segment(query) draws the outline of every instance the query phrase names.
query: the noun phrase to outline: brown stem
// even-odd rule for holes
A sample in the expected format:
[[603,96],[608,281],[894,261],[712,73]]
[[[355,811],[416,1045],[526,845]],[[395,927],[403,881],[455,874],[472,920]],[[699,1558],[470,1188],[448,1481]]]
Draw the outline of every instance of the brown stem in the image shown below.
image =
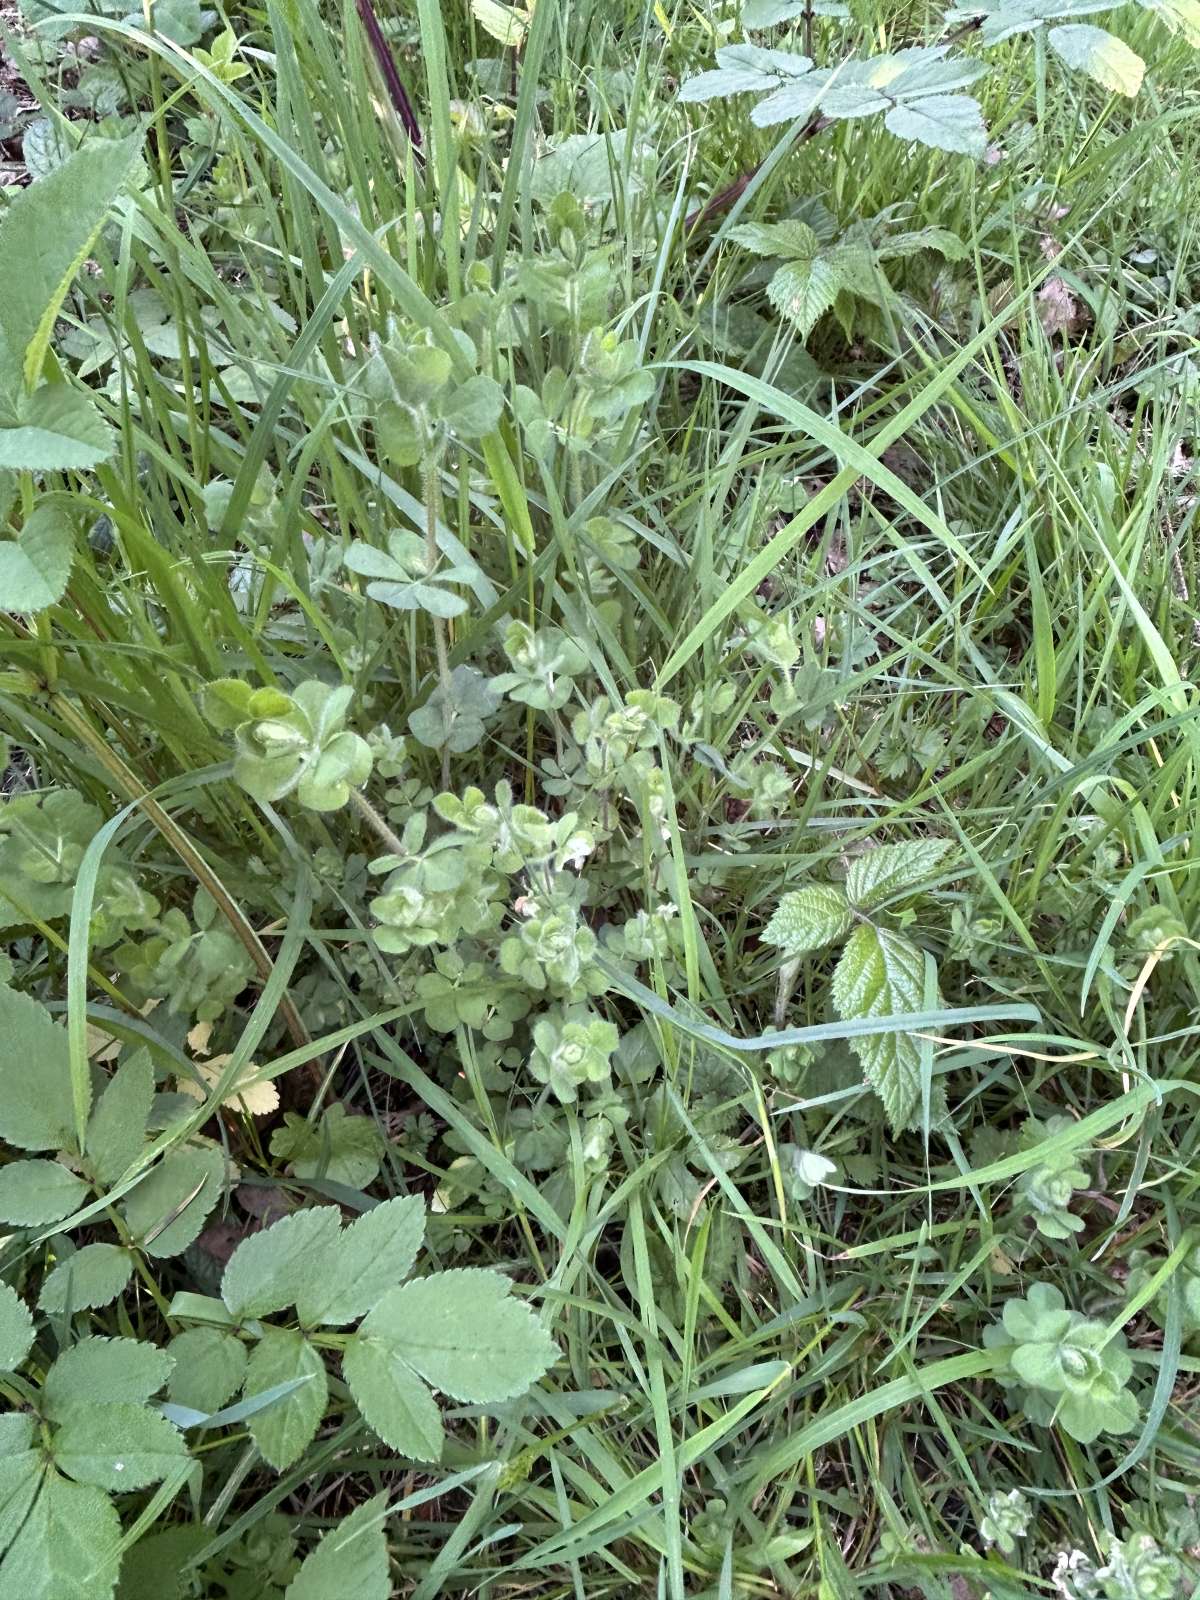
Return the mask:
[[358,13],[390,98],[413,147],[413,152],[418,166],[424,166],[421,128],[402,80],[393,54],[383,33],[370,0],[356,0]]
[[[687,216],[684,223],[684,234],[690,234],[696,226],[713,216],[730,208],[742,195],[764,165],[760,163],[738,177],[731,185],[711,197]],[[835,119],[819,117],[811,120],[797,134],[794,141],[797,146],[827,129]]]

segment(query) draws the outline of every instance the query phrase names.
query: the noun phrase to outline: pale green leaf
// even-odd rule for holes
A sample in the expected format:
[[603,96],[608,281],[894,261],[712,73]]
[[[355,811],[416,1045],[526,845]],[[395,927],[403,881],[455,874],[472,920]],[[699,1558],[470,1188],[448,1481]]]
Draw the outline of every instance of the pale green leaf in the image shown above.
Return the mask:
[[821,948],[843,937],[852,927],[852,919],[846,897],[838,887],[826,884],[812,884],[784,895],[762,934],[763,941],[779,947],[790,957]]
[[147,1342],[133,1339],[89,1336],[72,1345],[56,1358],[46,1378],[43,1390],[43,1407],[47,1415],[57,1420],[69,1406],[79,1402],[122,1402],[132,1405],[142,1405],[161,1388],[171,1370],[172,1358],[167,1352]]
[[46,1474],[34,1505],[0,1565],[0,1595],[18,1600],[109,1600],[115,1586],[119,1563],[120,1520],[109,1496],[100,1489],[71,1482],[53,1473]]
[[188,1454],[183,1435],[164,1416],[144,1406],[125,1402],[99,1403],[78,1401],[64,1407],[52,1445],[52,1455],[59,1468],[76,1481],[112,1491],[140,1489],[169,1475]]
[[0,1036],[4,1047],[0,1062],[0,1139],[26,1150],[71,1148],[75,1143],[72,1089],[66,1032],[37,1001],[8,987],[0,986]]
[[[899,935],[860,923],[846,943],[833,978],[834,1008],[844,1020],[902,1015],[922,1009],[924,994],[924,958],[921,950]],[[851,1044],[863,1064],[865,1079],[882,1101],[893,1129],[907,1127],[921,1106],[920,1053],[918,1041],[906,1032],[893,1032],[853,1037]]]
[[[69,520],[55,504],[43,503],[31,513],[17,538],[0,544],[0,610],[34,615],[56,603],[65,591],[74,555],[74,534]],[[0,449],[3,444],[4,430],[0,428]]]
[[744,92],[767,92],[787,79],[802,77],[812,69],[812,60],[800,54],[781,51],[745,43],[722,47],[716,53],[717,67],[687,80],[680,87],[678,98],[685,103],[700,103]]
[[759,255],[809,260],[819,253],[821,246],[819,238],[811,226],[801,220],[790,219],[773,224],[753,223],[738,225],[730,230],[728,238]]
[[0,1555],[8,1548],[24,1521],[40,1487],[45,1466],[41,1453],[27,1448],[20,1451],[4,1453],[0,1458]]
[[870,911],[905,890],[912,890],[935,872],[950,848],[950,842],[942,839],[920,839],[876,847],[855,858],[848,869],[846,880],[846,895],[853,906],[860,911]]
[[296,1299],[297,1315],[304,1326],[348,1324],[366,1313],[386,1291],[404,1279],[411,1269],[425,1233],[424,1200],[419,1196],[407,1196],[383,1202],[357,1219],[340,1235],[335,1255],[323,1273],[313,1275]]
[[90,1243],[62,1260],[44,1281],[38,1303],[41,1309],[51,1314],[59,1314],[108,1305],[123,1291],[133,1270],[132,1258],[128,1252],[116,1245],[107,1243]]
[[503,392],[494,379],[478,373],[456,388],[442,408],[442,420],[456,437],[466,439],[481,438],[497,426],[503,407]]
[[32,1347],[34,1336],[32,1317],[25,1303],[10,1285],[0,1282],[0,1372],[12,1372],[18,1369]]
[[843,284],[835,259],[818,257],[810,261],[793,261],[786,263],[777,270],[768,286],[768,298],[777,311],[794,323],[803,338],[807,338],[821,316],[832,307]]
[[460,1400],[482,1402],[508,1399],[525,1392],[559,1356],[557,1346],[526,1305],[510,1297],[511,1282],[500,1274],[486,1269],[466,1268],[439,1273],[389,1291],[361,1325],[364,1336],[380,1340],[435,1387]]
[[[1200,47],[1200,0],[1139,0],[1140,4],[1160,20],[1172,33],[1181,34],[1191,47]],[[1109,9],[1108,5],[1100,9]]]
[[444,1439],[439,1409],[429,1389],[406,1362],[396,1355],[386,1341],[358,1334],[349,1341],[343,1353],[342,1375],[364,1419],[384,1443],[397,1452],[416,1461],[434,1462],[440,1460]]
[[503,46],[522,49],[531,19],[529,11],[503,3],[499,0],[471,0],[471,12],[485,32]]
[[195,1240],[221,1196],[226,1164],[222,1151],[215,1147],[186,1146],[169,1150],[159,1163],[124,1199],[121,1206],[131,1234],[145,1254],[164,1259],[179,1254]]
[[122,1177],[143,1149],[146,1127],[154,1095],[154,1072],[149,1052],[142,1047],[119,1066],[100,1094],[87,1128],[85,1149],[94,1176],[101,1187],[109,1187]]
[[58,1221],[79,1207],[88,1191],[83,1181],[57,1161],[35,1159],[13,1162],[0,1169],[0,1221],[20,1226],[37,1226]]
[[885,126],[896,137],[938,149],[982,158],[987,149],[987,133],[978,102],[967,95],[940,95],[894,106],[885,116]]
[[83,264],[108,211],[133,170],[143,138],[141,129],[122,141],[93,139],[38,182],[17,194],[0,215],[0,280],[6,289],[0,300],[0,337],[20,363],[25,383],[31,388],[40,375],[53,326],[71,284]]
[[1139,92],[1145,70],[1145,61],[1120,39],[1103,28],[1081,24],[1052,27],[1046,36],[1050,46],[1065,64],[1084,73],[1107,90],[1132,98]]
[[278,1471],[283,1471],[300,1457],[315,1436],[325,1410],[328,1395],[326,1370],[319,1354],[296,1330],[267,1327],[248,1361],[244,1392],[248,1399],[295,1378],[308,1380],[280,1399],[249,1417],[247,1427],[265,1460]]
[[117,437],[84,391],[66,383],[44,384],[29,396],[20,399],[11,421],[0,423],[0,468],[24,469],[42,472],[90,469],[110,457]]
[[388,1600],[392,1593],[385,1533],[385,1514],[388,1498],[386,1491],[361,1504],[329,1530],[305,1560],[286,1591],[285,1600]]
[[197,1411],[214,1413],[228,1402],[244,1382],[247,1366],[247,1353],[242,1341],[227,1331],[213,1327],[198,1327],[183,1331],[170,1342],[169,1353],[174,1363],[168,1387],[168,1394],[173,1402]]
[[221,1285],[222,1297],[232,1316],[243,1321],[276,1313],[295,1303],[306,1291],[312,1274],[327,1273],[335,1262],[340,1234],[340,1213],[336,1207],[328,1206],[298,1211],[242,1241],[226,1266]]

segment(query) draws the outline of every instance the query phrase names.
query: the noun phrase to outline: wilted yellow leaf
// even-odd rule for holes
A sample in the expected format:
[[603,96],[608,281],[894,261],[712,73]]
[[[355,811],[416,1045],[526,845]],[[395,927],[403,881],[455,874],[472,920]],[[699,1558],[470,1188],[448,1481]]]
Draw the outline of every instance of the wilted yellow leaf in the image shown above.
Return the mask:
[[[220,1104],[256,1116],[267,1115],[279,1107],[279,1093],[273,1081],[258,1079],[258,1067],[249,1062],[241,1071]],[[219,1081],[231,1058],[230,1053],[195,1063],[196,1071],[205,1087],[188,1077],[178,1077],[177,1082],[179,1090],[198,1100],[206,1098],[205,1090],[211,1090]]]

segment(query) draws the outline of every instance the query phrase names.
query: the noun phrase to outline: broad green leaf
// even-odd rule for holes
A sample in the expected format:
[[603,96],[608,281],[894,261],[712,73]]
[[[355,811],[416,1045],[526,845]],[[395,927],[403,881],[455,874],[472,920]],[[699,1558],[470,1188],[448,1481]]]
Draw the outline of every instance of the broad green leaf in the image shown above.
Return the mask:
[[107,1189],[125,1174],[144,1146],[146,1126],[154,1096],[154,1072],[149,1052],[142,1047],[119,1066],[100,1094],[87,1128],[85,1148],[95,1179]]
[[428,1387],[406,1362],[396,1355],[386,1341],[358,1334],[349,1341],[343,1353],[342,1375],[364,1419],[384,1443],[397,1452],[416,1461],[435,1462],[440,1460],[444,1442],[443,1428],[439,1409]]
[[13,1162],[0,1169],[0,1221],[19,1226],[37,1226],[58,1221],[79,1207],[88,1191],[83,1181],[58,1162],[40,1159]]
[[503,407],[503,392],[497,382],[488,376],[480,374],[468,379],[452,392],[442,409],[442,420],[457,438],[474,439],[483,437],[497,426]]
[[[31,513],[17,538],[0,544],[0,610],[34,615],[56,603],[65,591],[74,554],[74,534],[69,520],[55,504],[42,503]],[[3,444],[4,430],[0,429],[0,449]]]
[[755,126],[768,127],[782,122],[810,118],[815,114],[829,85],[831,73],[827,71],[815,71],[810,76],[784,82],[751,110],[750,120]]
[[22,1455],[31,1447],[33,1438],[33,1417],[31,1413],[8,1411],[0,1414],[0,1459],[16,1455]]
[[1048,32],[1047,40],[1053,50],[1069,67],[1082,71],[1107,90],[1132,98],[1139,92],[1145,69],[1145,61],[1119,38],[1102,28],[1081,24],[1052,27]]
[[172,1358],[167,1352],[147,1342],[129,1338],[112,1338],[89,1336],[72,1345],[56,1358],[46,1378],[43,1390],[43,1403],[46,1415],[59,1419],[66,1408],[78,1402],[119,1402],[141,1406],[164,1385],[171,1370]]
[[[184,1600],[185,1595],[194,1593],[187,1565],[212,1539],[212,1529],[201,1523],[187,1523],[168,1527],[139,1540],[123,1557],[116,1600]],[[270,1600],[276,1600],[277,1590]]]
[[809,261],[791,261],[778,268],[768,286],[768,298],[778,312],[793,322],[804,339],[808,338],[820,317],[833,306],[844,284],[834,258],[817,257]]
[[123,1291],[133,1270],[132,1258],[126,1250],[110,1243],[90,1243],[62,1260],[45,1279],[38,1303],[40,1308],[53,1315],[90,1308],[98,1308],[109,1304]]
[[[921,951],[902,936],[861,923],[846,943],[833,977],[833,1003],[843,1020],[900,1015],[922,1009],[924,997],[924,959]],[[909,1034],[898,1032],[856,1036],[851,1042],[863,1065],[865,1078],[882,1101],[893,1129],[908,1127],[921,1104],[919,1043]]]
[[857,910],[870,911],[901,892],[913,889],[933,874],[950,849],[950,842],[942,839],[921,839],[876,847],[853,860],[846,876],[846,896]]
[[784,895],[762,934],[763,941],[779,947],[790,957],[821,948],[843,937],[852,927],[852,918],[845,894],[834,885],[813,884]]
[[211,1414],[226,1404],[242,1385],[247,1369],[247,1353],[242,1341],[227,1331],[211,1327],[199,1327],[184,1331],[173,1339],[168,1348],[174,1363],[168,1387],[169,1398],[177,1404]]
[[[53,326],[73,279],[81,268],[109,210],[132,171],[144,136],[140,130],[121,141],[93,139],[36,184],[18,193],[0,215],[0,280],[6,287],[0,302],[0,339],[18,363],[25,385],[32,388],[40,376]],[[14,386],[8,373],[0,371],[0,391]]]
[[459,1400],[483,1402],[508,1399],[525,1392],[552,1364],[560,1352],[527,1305],[510,1298],[511,1283],[500,1274],[486,1269],[466,1268],[439,1273],[389,1291],[362,1323],[362,1334],[381,1341],[435,1387]]
[[1093,14],[1112,9],[1111,0],[977,0],[974,4],[968,2],[954,7],[949,16],[956,21],[965,17],[982,18],[981,41],[986,47],[1014,36],[1035,31],[1047,22]]
[[788,78],[802,77],[812,69],[812,60],[800,54],[770,49],[746,43],[723,47],[716,52],[717,68],[697,75],[681,84],[678,97],[683,103],[699,103],[744,92],[767,92]]
[[[1138,0],[1140,4],[1155,16],[1173,33],[1182,34],[1188,44],[1195,48],[1200,48],[1200,0]],[[1110,9],[1107,5],[1099,9]]]
[[336,1259],[340,1230],[340,1213],[336,1207],[328,1206],[298,1211],[243,1241],[234,1252],[223,1274],[221,1293],[229,1312],[240,1321],[271,1315],[295,1303],[306,1292],[312,1275],[330,1272]]
[[0,1282],[0,1372],[12,1372],[18,1369],[31,1349],[34,1338],[34,1331],[32,1317],[25,1303],[10,1285]]
[[109,1600],[115,1585],[119,1564],[118,1544],[121,1536],[120,1520],[108,1494],[94,1487],[76,1484],[51,1472],[44,1477],[34,1505],[0,1565],[0,1594],[18,1600]]
[[116,436],[85,391],[69,385],[45,383],[29,396],[20,398],[10,421],[0,421],[0,467],[46,472],[91,469],[112,455]]
[[894,106],[885,116],[885,127],[896,137],[946,151],[982,158],[987,149],[987,133],[978,102],[967,95],[940,95]]
[[389,1496],[384,1492],[363,1503],[329,1530],[305,1560],[286,1591],[285,1600],[388,1600],[392,1593],[385,1533],[385,1512]]
[[220,1198],[225,1175],[225,1158],[220,1148],[186,1146],[168,1151],[161,1161],[123,1200],[122,1209],[131,1234],[145,1254],[164,1259],[179,1254],[194,1241]]
[[772,224],[752,223],[740,225],[730,230],[729,237],[733,241],[761,256],[810,260],[820,252],[821,242],[813,228],[803,220],[789,219],[781,222]]
[[327,1374],[320,1356],[298,1331],[268,1327],[249,1359],[244,1390],[247,1399],[294,1378],[308,1378],[306,1383],[248,1418],[248,1429],[265,1460],[278,1471],[283,1471],[300,1457],[315,1436],[325,1410],[327,1399]]
[[366,1313],[386,1291],[402,1281],[410,1272],[423,1238],[425,1222],[424,1201],[419,1195],[387,1200],[360,1217],[341,1233],[335,1255],[324,1273],[313,1275],[296,1299],[297,1314],[303,1326],[348,1324]]
[[8,987],[0,986],[0,1038],[3,1042],[3,1053],[0,1057],[0,1139],[25,1150],[72,1148],[75,1144],[72,1088],[66,1032],[37,1001]]
[[189,1454],[183,1437],[177,1428],[158,1412],[127,1402],[98,1403],[78,1401],[64,1407],[52,1445],[52,1455],[59,1468],[76,1481],[112,1491],[139,1489],[164,1478]]
[[0,1457],[0,1555],[8,1548],[23,1523],[41,1485],[45,1464],[40,1452],[26,1448],[18,1452],[6,1453]]

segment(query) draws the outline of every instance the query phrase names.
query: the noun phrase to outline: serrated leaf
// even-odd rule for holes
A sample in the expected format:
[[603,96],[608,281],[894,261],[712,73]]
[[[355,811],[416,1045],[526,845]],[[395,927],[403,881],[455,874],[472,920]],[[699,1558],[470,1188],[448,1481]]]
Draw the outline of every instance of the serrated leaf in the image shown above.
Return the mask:
[[402,1281],[411,1270],[424,1235],[425,1220],[424,1201],[419,1195],[387,1200],[360,1217],[341,1233],[334,1258],[322,1275],[313,1275],[296,1299],[297,1315],[303,1326],[348,1324],[366,1313],[386,1291]]
[[[0,1138],[19,1148],[30,1150],[71,1148],[75,1145],[72,1088],[66,1032],[37,1001],[8,987],[0,986],[0,1038],[4,1046],[0,1064]],[[37,1062],[37,1072],[29,1071],[30,1062]]]
[[19,402],[12,421],[0,424],[0,468],[33,470],[43,472],[91,469],[110,457],[115,445],[115,434],[86,393],[69,384],[45,384]]
[[786,263],[777,270],[768,286],[768,298],[777,311],[795,324],[803,338],[807,338],[821,316],[833,306],[843,285],[842,277],[834,259],[817,257],[810,261],[794,261]]
[[385,1492],[365,1502],[331,1528],[306,1558],[286,1591],[285,1600],[388,1600],[392,1593],[385,1533],[385,1512],[389,1496]]
[[97,1488],[74,1483],[51,1472],[44,1477],[34,1505],[0,1565],[0,1594],[24,1600],[109,1600],[115,1586],[119,1563],[120,1519],[108,1495]]
[[[35,508],[17,538],[0,544],[0,610],[35,615],[60,600],[66,589],[74,554],[74,536],[71,523],[56,505],[45,503]],[[0,429],[0,450],[3,446],[4,430]]]
[[1046,37],[1053,51],[1070,67],[1083,72],[1107,90],[1132,98],[1140,91],[1146,63],[1123,41],[1103,28],[1080,24],[1073,24],[1050,28]]
[[677,98],[686,103],[700,103],[744,92],[763,92],[776,87],[785,80],[803,77],[812,69],[813,62],[806,56],[745,43],[723,47],[717,51],[717,68],[699,74],[681,84]]
[[57,1265],[44,1281],[38,1303],[41,1309],[53,1315],[63,1315],[69,1307],[72,1312],[89,1308],[99,1308],[109,1304],[123,1291],[133,1270],[130,1254],[115,1244],[93,1243],[84,1246]]
[[284,1470],[300,1457],[315,1436],[325,1411],[328,1395],[326,1370],[320,1356],[296,1330],[267,1327],[250,1357],[247,1367],[244,1391],[247,1399],[295,1378],[309,1380],[273,1404],[253,1414],[247,1421],[248,1430],[266,1461],[279,1472]]
[[813,116],[830,84],[832,74],[827,70],[817,70],[805,77],[784,83],[752,108],[750,120],[757,127],[769,127],[785,121],[806,120]]
[[983,158],[987,146],[987,133],[978,102],[969,96],[941,95],[895,106],[885,116],[885,126],[896,137],[934,148]]
[[160,1260],[179,1254],[195,1240],[221,1196],[225,1172],[225,1158],[219,1148],[186,1146],[168,1151],[157,1166],[122,1200],[122,1210],[131,1234],[145,1253]]
[[6,1550],[18,1533],[40,1488],[45,1466],[44,1459],[40,1453],[26,1448],[18,1452],[4,1453],[0,1458],[0,1555]]
[[34,1332],[32,1317],[25,1303],[10,1285],[0,1282],[0,1372],[12,1372],[17,1370],[28,1354],[33,1344]]
[[876,847],[853,860],[848,870],[845,885],[847,898],[858,911],[870,911],[900,892],[912,889],[933,875],[951,847],[950,841],[939,839],[920,839]]
[[363,1336],[379,1340],[435,1387],[461,1401],[503,1401],[525,1392],[557,1358],[559,1350],[528,1307],[510,1297],[511,1283],[500,1274],[486,1269],[466,1268],[439,1273],[389,1291],[362,1323]]
[[[1191,47],[1200,47],[1200,3],[1196,0],[1138,0],[1140,4],[1155,16],[1174,34],[1181,34]],[[1100,9],[1110,9],[1107,5]]]
[[[924,959],[921,951],[900,935],[860,923],[846,944],[834,974],[832,990],[835,1009],[844,1020],[901,1015],[921,1009],[924,990]],[[881,1100],[894,1130],[908,1126],[921,1104],[920,1053],[917,1041],[905,1032],[858,1036],[849,1041],[862,1063],[866,1080]]]
[[295,1303],[306,1291],[312,1274],[324,1274],[335,1264],[340,1232],[340,1214],[336,1207],[326,1206],[296,1212],[242,1241],[226,1266],[221,1285],[222,1297],[232,1316],[242,1321],[274,1314]]
[[11,1163],[0,1169],[0,1221],[19,1226],[36,1226],[58,1221],[79,1207],[87,1193],[87,1185],[59,1162],[35,1159]]
[[152,1344],[134,1339],[88,1336],[66,1349],[51,1366],[43,1388],[43,1407],[46,1415],[57,1421],[68,1407],[80,1402],[124,1403],[140,1407],[165,1384],[172,1365],[171,1355]]
[[169,1354],[174,1363],[168,1388],[169,1398],[177,1404],[211,1414],[226,1404],[241,1386],[246,1376],[248,1356],[244,1344],[229,1332],[213,1327],[196,1327],[180,1333],[170,1343]]
[[955,7],[954,16],[970,16],[983,19],[980,36],[982,44],[989,46],[1020,34],[1033,32],[1049,21],[1082,16],[1113,9],[1109,0],[983,0],[983,4]]
[[119,1066],[100,1094],[87,1128],[85,1149],[97,1182],[106,1188],[114,1184],[134,1162],[143,1147],[146,1127],[154,1095],[154,1072],[149,1052],[141,1047]]
[[[140,130],[122,141],[92,140],[34,185],[17,193],[0,216],[0,281],[6,285],[0,305],[0,339],[18,363],[25,383],[31,388],[40,375],[53,326],[71,284],[83,264],[110,207],[133,170],[143,138]],[[0,391],[8,386],[0,372]]]
[[101,1404],[78,1401],[64,1407],[52,1444],[52,1456],[59,1468],[75,1481],[111,1491],[140,1489],[164,1478],[189,1454],[181,1432],[162,1415],[141,1405],[118,1402]]
[[835,885],[813,884],[784,895],[762,934],[763,942],[779,947],[790,957],[821,948],[843,937],[852,927],[852,919],[845,895]]
[[762,256],[776,256],[784,258],[811,259],[819,253],[821,246],[817,235],[811,226],[799,219],[789,219],[771,224],[753,223],[738,225],[730,230],[729,236],[732,241]]
[[406,1362],[396,1355],[386,1341],[358,1334],[348,1342],[343,1353],[342,1375],[364,1419],[383,1442],[399,1453],[417,1461],[435,1462],[441,1459],[444,1437],[439,1409],[428,1387]]

